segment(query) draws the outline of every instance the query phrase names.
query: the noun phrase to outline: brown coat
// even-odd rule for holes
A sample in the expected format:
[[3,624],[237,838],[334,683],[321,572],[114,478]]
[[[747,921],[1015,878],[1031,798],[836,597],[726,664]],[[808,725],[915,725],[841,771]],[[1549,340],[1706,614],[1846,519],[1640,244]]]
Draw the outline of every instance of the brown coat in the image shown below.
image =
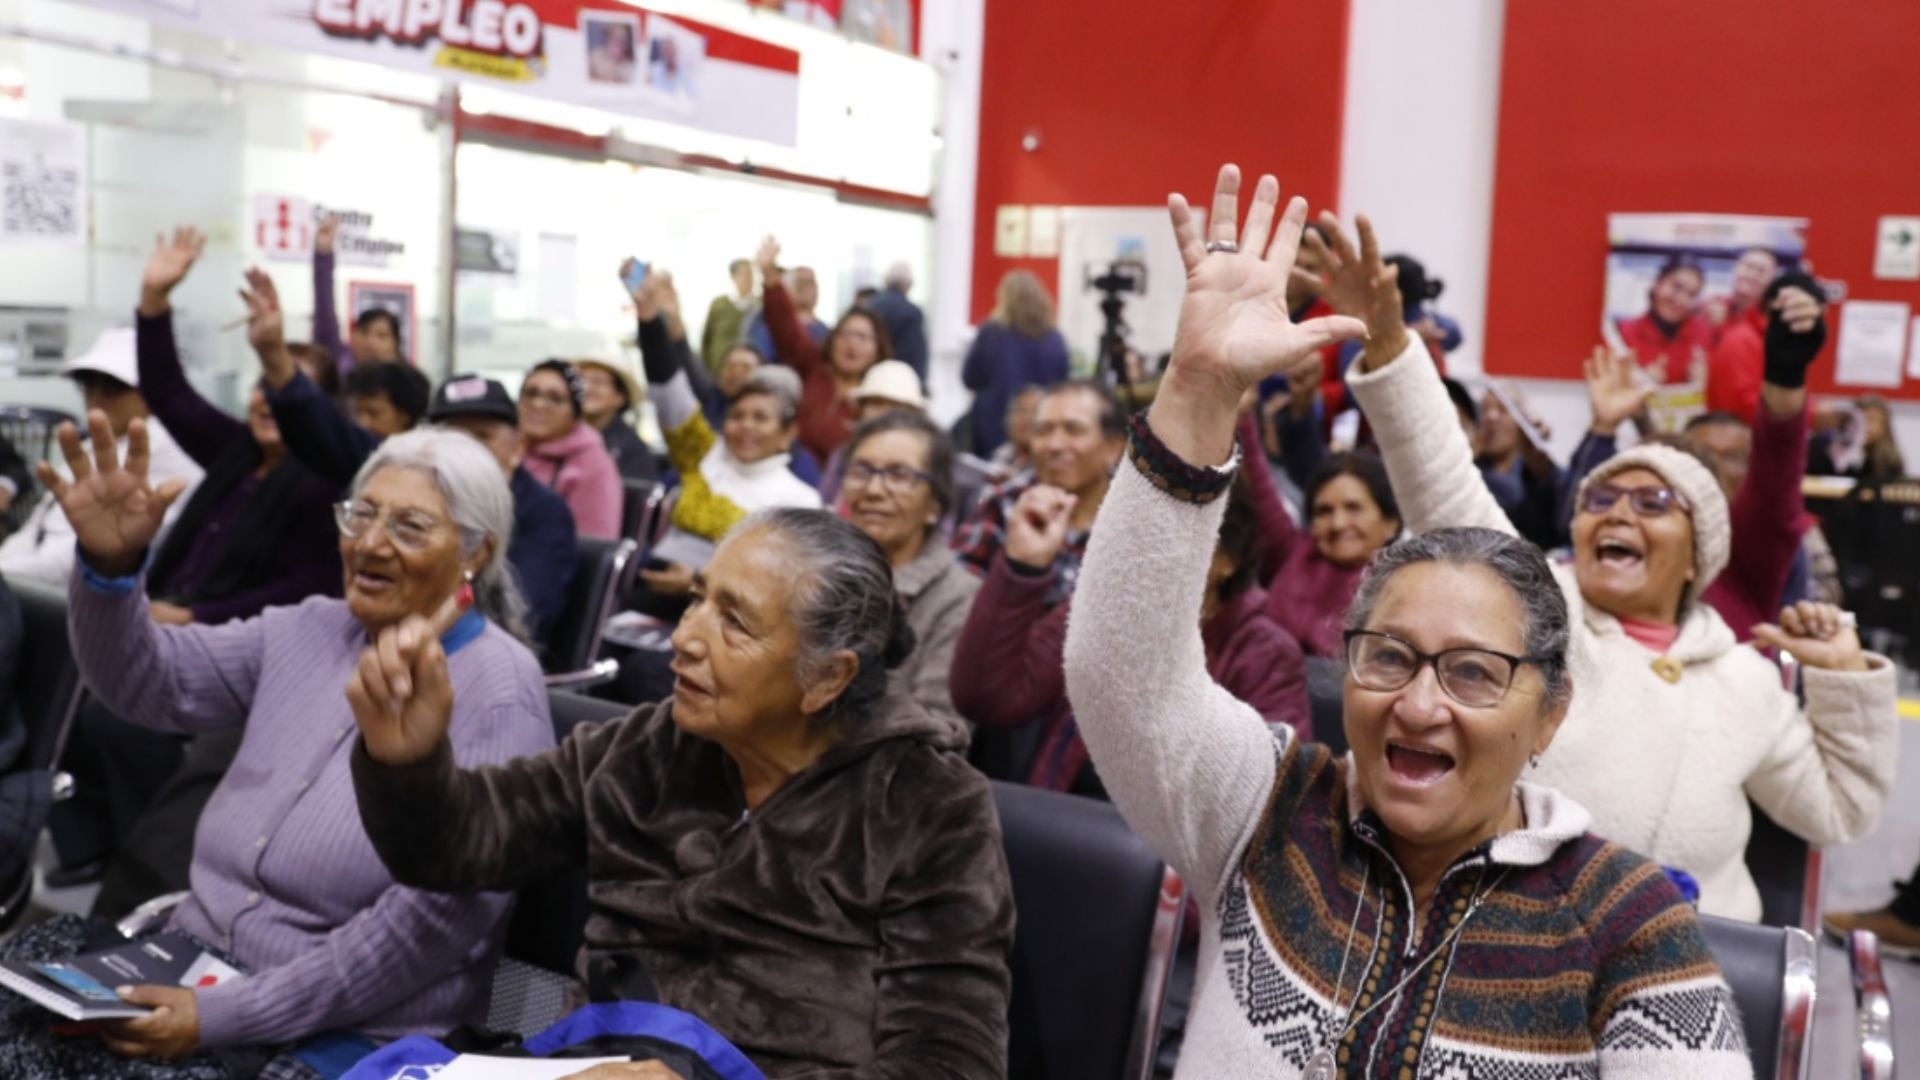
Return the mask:
[[397,881],[443,891],[508,890],[569,863],[586,860],[592,902],[581,971],[642,965],[662,1001],[700,1017],[740,1047],[770,1076],[831,1080],[1005,1077],[1013,906],[998,824],[988,784],[955,750],[955,731],[903,697],[889,696],[837,746],[748,813],[733,763],[715,743],[681,732],[671,721],[671,703],[642,706],[626,718],[580,729],[554,750],[494,768],[459,770],[446,749],[411,767],[385,768],[355,749],[354,778],[366,831]]

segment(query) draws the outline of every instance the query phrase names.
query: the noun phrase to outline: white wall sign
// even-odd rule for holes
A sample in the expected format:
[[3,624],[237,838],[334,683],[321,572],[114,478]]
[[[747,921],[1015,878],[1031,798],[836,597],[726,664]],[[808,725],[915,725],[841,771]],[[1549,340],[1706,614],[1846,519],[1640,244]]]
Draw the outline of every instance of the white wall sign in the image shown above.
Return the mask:
[[0,239],[82,246],[88,238],[87,167],[87,132],[83,125],[0,119]]
[[1029,217],[1029,255],[1036,258],[1057,258],[1060,250],[1060,209],[1056,206],[1032,206]]
[[1854,300],[1841,305],[1835,379],[1838,385],[1898,388],[1902,382],[1904,354],[1909,327],[1910,306],[1900,302]]
[[1029,251],[1029,210],[1025,205],[1002,205],[996,210],[995,255],[1002,258],[1025,258]]
[[254,196],[252,242],[269,259],[279,261],[306,261],[312,257],[314,235],[320,222],[330,215],[338,216],[340,225],[336,238],[336,262],[341,265],[385,267],[391,258],[404,255],[406,247],[404,242],[378,236],[374,232],[375,214],[365,210],[317,204],[303,197],[272,193],[259,193]]
[[1920,280],[1920,217],[1904,216],[1883,216],[1879,219],[1874,272],[1877,279]]

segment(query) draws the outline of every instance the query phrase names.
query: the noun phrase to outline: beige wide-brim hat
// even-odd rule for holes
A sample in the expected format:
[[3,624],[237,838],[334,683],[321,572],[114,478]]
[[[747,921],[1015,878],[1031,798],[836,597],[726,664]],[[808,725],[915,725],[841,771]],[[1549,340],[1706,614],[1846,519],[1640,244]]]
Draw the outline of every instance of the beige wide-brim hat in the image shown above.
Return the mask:
[[590,367],[596,368],[606,371],[618,381],[626,394],[631,407],[637,409],[645,398],[644,387],[631,363],[625,360],[615,360],[602,357],[579,357],[572,361],[576,367],[584,369]]
[[902,404],[924,412],[928,409],[929,402],[923,391],[919,376],[909,364],[896,359],[887,359],[874,364],[866,373],[860,385],[851,395],[854,402],[876,399]]

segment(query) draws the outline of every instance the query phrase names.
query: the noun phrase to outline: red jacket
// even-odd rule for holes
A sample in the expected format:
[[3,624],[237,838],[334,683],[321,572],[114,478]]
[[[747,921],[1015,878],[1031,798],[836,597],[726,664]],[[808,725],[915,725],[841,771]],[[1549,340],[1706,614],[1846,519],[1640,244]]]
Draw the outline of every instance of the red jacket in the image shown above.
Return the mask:
[[1619,322],[1617,326],[1625,345],[1634,352],[1639,365],[1646,368],[1664,357],[1666,361],[1666,384],[1688,383],[1691,364],[1696,356],[1706,357],[1714,345],[1714,327],[1701,315],[1690,316],[1670,339],[1655,323],[1649,313],[1636,318]]
[[1758,409],[1764,369],[1765,312],[1757,305],[1730,317],[1722,328],[1709,360],[1706,406],[1710,411],[1725,411],[1745,419],[1754,417]]
[[[996,559],[975,599],[954,653],[950,691],[956,708],[965,719],[982,726],[1019,727],[1040,719],[1047,725],[1027,781],[1031,786],[1071,791],[1090,758],[1065,695],[1064,646],[1071,599],[1048,611],[1045,600],[1054,575],[1016,573],[1002,556]],[[1201,627],[1208,672],[1223,688],[1255,709],[1267,722],[1291,724],[1304,740],[1312,738],[1303,657],[1299,644],[1265,613],[1267,597],[1254,587],[1232,599]]]
[[854,401],[842,398],[828,358],[802,326],[788,289],[779,281],[771,281],[763,290],[764,322],[775,343],[776,351],[802,378],[802,398],[798,409],[797,440],[823,462],[849,440],[858,413]]

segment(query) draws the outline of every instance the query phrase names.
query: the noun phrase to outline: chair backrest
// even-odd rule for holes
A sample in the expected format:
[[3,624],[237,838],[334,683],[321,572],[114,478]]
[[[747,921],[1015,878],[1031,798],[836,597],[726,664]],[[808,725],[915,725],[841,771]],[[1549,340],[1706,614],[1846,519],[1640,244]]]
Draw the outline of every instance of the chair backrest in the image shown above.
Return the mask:
[[48,770],[55,766],[76,713],[83,687],[68,638],[66,590],[23,578],[8,583],[20,603],[23,637],[14,688],[14,705],[25,723],[29,740],[29,766]]
[[659,485],[653,481],[636,478],[622,478],[623,498],[620,536],[632,538],[644,544],[646,540],[641,536],[641,528],[644,523],[649,507],[649,500]]
[[627,581],[639,545],[629,538],[609,539],[582,536],[577,539],[575,573],[564,605],[549,634],[546,653],[548,673],[575,673],[591,665],[599,650],[603,630]]
[[993,786],[1010,871],[1018,922],[1012,960],[1013,979],[1010,1045],[1010,1080],[1072,1077],[1093,1080],[1137,1080],[1150,1072],[1159,1028],[1159,1011],[1184,905],[1184,886],[1127,826],[1111,803],[994,781]]
[[621,718],[634,710],[631,706],[578,693],[557,689],[548,691],[551,716],[557,739],[563,740],[575,728],[584,724],[597,724]]
[[1708,945],[1732,989],[1742,1019],[1755,1078],[1770,1080],[1800,1080],[1810,1061],[1808,1053],[1815,1006],[1817,945],[1812,937],[1800,929],[1764,926],[1704,915],[1698,919]]
[[1331,748],[1336,757],[1346,755],[1348,748],[1344,729],[1343,702],[1345,663],[1337,658],[1308,656],[1304,660],[1314,741]]

